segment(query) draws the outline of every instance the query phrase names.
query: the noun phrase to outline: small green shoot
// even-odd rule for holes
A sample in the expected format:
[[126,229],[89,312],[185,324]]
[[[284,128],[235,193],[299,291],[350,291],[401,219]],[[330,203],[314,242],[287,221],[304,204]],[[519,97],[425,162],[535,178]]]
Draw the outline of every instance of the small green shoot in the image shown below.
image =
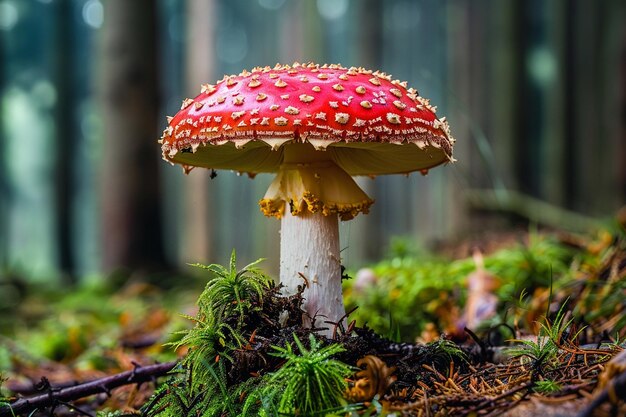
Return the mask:
[[271,355],[287,360],[276,372],[269,375],[263,387],[253,396],[249,396],[249,401],[261,401],[261,408],[269,415],[276,415],[283,414],[305,416],[323,416],[329,413],[346,412],[351,408],[344,403],[343,396],[347,387],[346,379],[355,372],[353,368],[331,357],[345,350],[342,346],[335,344],[322,347],[320,343],[312,334],[309,338],[310,348],[306,348],[294,333],[294,341],[299,353],[294,352],[290,343],[285,348],[274,347],[275,352]]
[[560,391],[562,387],[560,384],[552,380],[547,379],[545,380],[540,380],[535,382],[533,388],[534,391],[539,393],[546,394],[551,394]]
[[565,320],[567,314],[566,309],[567,301],[560,307],[554,319],[551,323],[546,317],[545,322],[540,323],[539,333],[534,340],[525,340],[515,339],[514,342],[518,342],[519,345],[506,350],[512,357],[525,357],[531,360],[538,367],[538,371],[541,371],[541,366],[546,364],[550,367],[555,366],[558,362],[558,356],[559,348],[564,343],[574,341],[583,329],[573,335],[569,336],[569,340],[563,340],[564,334],[573,322],[573,319]]
[[183,365],[189,369],[191,373],[193,384],[192,388],[196,388],[196,384],[201,384],[210,379],[210,375],[207,371],[207,367],[203,364],[219,362],[222,358],[233,362],[233,359],[230,353],[243,344],[244,340],[243,336],[229,325],[225,323],[217,322],[213,319],[208,318],[204,321],[197,317],[186,316],[187,318],[196,322],[196,326],[194,328],[177,332],[183,336],[179,341],[167,344],[176,350],[182,347],[188,347],[189,350],[183,361]]
[[389,312],[389,321],[387,338],[392,341],[396,342],[397,343],[401,342],[401,333],[399,324],[395,321],[393,317],[391,312]]
[[464,351],[462,350],[453,342],[444,338],[440,338],[427,344],[426,346],[431,349],[433,363],[437,369],[448,369],[451,362],[460,363],[469,363],[468,358]]
[[229,268],[216,264],[205,265],[199,264],[191,264],[193,266],[208,270],[213,273],[199,299],[198,303],[202,312],[216,316],[220,321],[234,312],[238,313],[238,324],[241,325],[246,313],[251,306],[251,300],[256,300],[261,305],[264,291],[270,286],[272,279],[256,267],[263,259],[250,263],[238,271],[236,267],[236,253],[234,249],[230,256]]

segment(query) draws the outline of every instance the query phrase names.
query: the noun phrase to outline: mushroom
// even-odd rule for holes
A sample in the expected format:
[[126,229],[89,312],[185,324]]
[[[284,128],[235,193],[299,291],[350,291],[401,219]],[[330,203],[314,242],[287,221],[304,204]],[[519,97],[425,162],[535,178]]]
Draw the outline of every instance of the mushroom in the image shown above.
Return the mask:
[[426,174],[430,168],[452,161],[452,138],[445,118],[438,119],[433,106],[414,89],[382,72],[333,65],[295,64],[290,66],[260,67],[235,75],[225,76],[214,85],[203,84],[199,95],[193,99],[185,99],[179,112],[169,119],[160,142],[164,160],[182,165],[185,173],[196,167],[233,170],[253,176],[259,173],[277,173],[259,205],[265,215],[281,219],[280,246],[280,281],[283,286],[283,295],[292,295],[303,285],[304,325],[312,325],[311,319],[322,317],[330,323],[344,322],[346,316],[342,296],[338,219],[350,220],[360,213],[367,213],[373,202],[351,177],[361,175],[406,174],[416,171]]

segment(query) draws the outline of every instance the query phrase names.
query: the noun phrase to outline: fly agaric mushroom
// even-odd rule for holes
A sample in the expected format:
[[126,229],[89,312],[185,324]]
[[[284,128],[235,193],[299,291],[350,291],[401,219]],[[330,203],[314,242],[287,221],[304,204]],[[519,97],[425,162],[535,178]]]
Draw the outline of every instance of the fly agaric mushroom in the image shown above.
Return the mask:
[[430,168],[452,161],[452,139],[445,118],[438,119],[432,106],[413,89],[383,73],[359,68],[345,68],[338,65],[295,64],[291,66],[264,67],[225,77],[215,85],[204,84],[197,98],[184,100],[181,109],[168,123],[160,141],[164,160],[182,165],[186,173],[194,167],[233,170],[253,176],[258,173],[278,173],[260,203],[263,214],[281,219],[280,278],[284,296],[296,293],[299,286],[305,285],[303,307],[310,318],[318,315],[336,324],[345,317],[342,295],[338,219],[348,220],[360,213],[367,213],[373,202],[350,177],[359,175],[404,174],[420,170],[424,175]]

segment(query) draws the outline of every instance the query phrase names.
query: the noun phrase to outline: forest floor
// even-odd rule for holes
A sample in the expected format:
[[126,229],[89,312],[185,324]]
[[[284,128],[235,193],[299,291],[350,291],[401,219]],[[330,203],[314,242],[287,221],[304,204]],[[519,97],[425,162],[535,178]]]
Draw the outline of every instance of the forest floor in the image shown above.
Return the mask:
[[[351,320],[350,311],[347,328],[317,321],[318,326],[332,329],[332,339],[300,326],[302,297],[280,298],[278,288],[271,286],[250,307],[243,323],[237,317],[226,319],[227,328],[236,328],[243,342],[229,348],[228,335],[219,333],[217,348],[209,356],[222,372],[217,384],[229,401],[244,402],[247,390],[231,390],[251,379],[278,371],[285,361],[274,354],[277,346],[293,346],[297,337],[310,350],[312,333],[322,346],[339,345],[343,348],[333,357],[357,370],[349,379],[344,401],[355,406],[339,415],[442,416],[626,416],[626,326],[626,246],[622,236],[604,232],[584,239],[558,238],[585,255],[572,258],[569,281],[555,292],[550,288],[547,306],[530,308],[524,314],[537,319],[531,323],[505,319],[483,331],[466,327],[444,334],[445,325],[436,321],[421,326],[419,341],[400,341]],[[162,344],[176,341],[172,334],[189,327],[167,304],[163,305],[161,291],[146,283],[130,283],[113,295],[92,290],[65,298],[52,310],[45,306],[46,295],[30,295],[19,307],[10,306],[22,316],[9,317],[3,324],[17,320],[18,325],[33,326],[27,317],[37,317],[36,332],[15,332],[9,337],[0,335],[0,416],[138,415],[161,416],[155,407],[161,404],[153,395],[156,388],[173,379],[172,372],[189,372],[177,365],[187,353],[185,346],[175,352]],[[196,321],[202,317],[187,295],[172,304],[185,306],[186,313]],[[472,293],[465,293],[461,300],[466,312]],[[185,409],[193,416],[191,404]]]

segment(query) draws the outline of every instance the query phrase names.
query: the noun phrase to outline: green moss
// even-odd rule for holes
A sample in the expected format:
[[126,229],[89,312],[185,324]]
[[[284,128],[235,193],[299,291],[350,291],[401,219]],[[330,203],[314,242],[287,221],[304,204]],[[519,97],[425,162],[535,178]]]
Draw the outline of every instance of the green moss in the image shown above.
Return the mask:
[[[347,309],[359,307],[351,317],[360,325],[366,324],[379,334],[400,334],[404,341],[414,341],[429,323],[434,323],[442,330],[450,323],[442,322],[442,312],[451,314],[453,309],[462,309],[467,298],[466,277],[477,269],[473,258],[451,260],[410,250],[402,246],[397,255],[370,266],[377,278],[376,284],[363,289],[356,288],[354,279],[345,282],[344,287]],[[506,316],[507,303],[517,301],[524,292],[531,293],[537,288],[553,286],[558,287],[571,279],[572,272],[570,266],[577,252],[553,238],[547,236],[531,235],[528,244],[519,244],[514,247],[500,250],[484,258],[484,269],[499,279],[500,285],[495,293],[501,301],[499,308],[500,318]]]
[[294,343],[299,351],[295,352],[289,343],[284,348],[275,346],[273,355],[285,360],[284,364],[277,370],[264,378],[262,386],[249,397],[248,404],[261,403],[260,410],[266,415],[322,416],[335,412],[345,412],[350,409],[343,397],[347,388],[346,379],[354,373],[355,369],[331,357],[346,350],[337,343],[322,347],[321,343],[312,335],[309,336],[309,349],[294,334]]

